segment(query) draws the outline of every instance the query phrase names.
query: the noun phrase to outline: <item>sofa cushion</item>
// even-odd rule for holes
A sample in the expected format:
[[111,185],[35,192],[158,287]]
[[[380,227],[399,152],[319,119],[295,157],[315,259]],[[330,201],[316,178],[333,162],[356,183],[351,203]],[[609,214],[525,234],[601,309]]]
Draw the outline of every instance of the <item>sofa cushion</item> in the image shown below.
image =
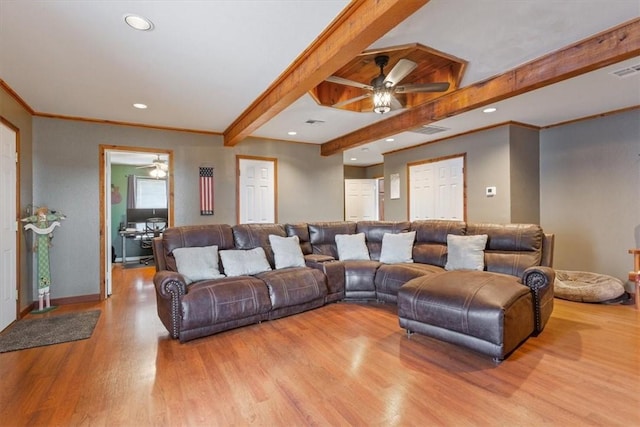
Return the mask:
[[380,255],[380,262],[389,264],[394,263],[413,263],[412,253],[416,232],[412,231],[397,234],[385,233],[382,240],[382,245]]
[[265,252],[260,246],[256,248],[247,250],[224,250],[219,253],[226,275],[230,277],[246,275],[252,275],[272,269],[266,257]]
[[[271,304],[267,287],[263,281],[254,277],[244,276],[246,277],[230,277],[218,279],[214,281],[203,281],[192,284],[188,293],[181,298],[181,308],[182,312],[180,338],[184,341],[208,335],[224,330],[260,321],[266,319],[271,308]],[[247,323],[241,320],[247,318]]]
[[384,264],[379,267],[375,274],[375,281],[376,295],[378,300],[395,303],[397,299],[397,295],[399,288],[412,279],[435,273],[444,272],[444,268],[427,264],[411,263],[400,263],[398,264]]
[[170,271],[177,271],[175,259],[173,252],[176,248],[187,247],[200,247],[216,245],[219,250],[234,249],[234,241],[231,226],[226,224],[211,224],[209,225],[187,226],[174,227],[166,229],[163,233],[162,239],[163,245],[163,253],[166,269]]
[[487,234],[488,238],[485,250],[485,265],[487,271],[508,274],[519,278],[527,268],[540,265],[542,257],[542,246],[544,235],[541,226],[533,224],[471,224],[467,225],[467,235]]
[[302,268],[292,268],[284,270],[275,270],[263,272],[255,276],[264,281],[269,291],[269,295],[271,302],[272,310],[298,305],[319,299],[323,300],[327,293],[326,278],[322,272],[311,268],[304,267]]
[[337,259],[338,255],[335,237],[338,234],[354,234],[356,229],[356,222],[336,221],[332,222],[308,223],[309,238],[312,248],[312,252],[315,254],[332,256]]
[[411,230],[416,232],[416,237],[413,250],[413,256],[414,262],[424,264],[429,264],[441,267],[445,266],[447,255],[447,237],[449,234],[460,235],[465,235],[466,223],[461,221],[441,220],[419,220],[411,223]]
[[383,239],[385,234],[391,233],[395,234],[409,231],[410,227],[410,222],[406,221],[358,221],[355,233],[365,233],[365,240],[368,250],[370,259],[377,261],[380,259],[381,250]]
[[305,261],[299,242],[298,236],[284,237],[274,235],[270,235],[269,238],[274,255],[275,263],[275,268],[278,269],[293,267],[305,267]]
[[341,261],[346,260],[368,260],[370,259],[368,250],[366,245],[364,233],[359,233],[355,234],[340,234],[335,236],[338,254],[338,256]]
[[304,255],[312,254],[312,247],[310,241],[309,231],[307,223],[296,223],[294,224],[285,224],[285,228],[287,236],[298,236],[300,242],[300,246],[302,251]]
[[375,277],[376,272],[382,264],[380,262],[371,260],[349,260],[339,262],[344,265],[345,285],[345,299],[353,299],[357,300],[376,299]]
[[449,235],[447,238],[447,249],[448,251],[447,262],[445,266],[445,270],[484,270],[484,251],[486,244],[488,235],[463,236]]
[[173,252],[178,272],[185,277],[187,284],[197,281],[225,277],[219,272],[218,249],[216,245],[201,247],[192,247],[176,248]]
[[272,268],[275,267],[275,262],[272,248],[269,239],[269,235],[275,235],[285,237],[287,236],[284,225],[280,224],[262,223],[253,223],[249,224],[240,224],[232,226],[235,249],[253,249],[259,247],[263,248],[268,261]]

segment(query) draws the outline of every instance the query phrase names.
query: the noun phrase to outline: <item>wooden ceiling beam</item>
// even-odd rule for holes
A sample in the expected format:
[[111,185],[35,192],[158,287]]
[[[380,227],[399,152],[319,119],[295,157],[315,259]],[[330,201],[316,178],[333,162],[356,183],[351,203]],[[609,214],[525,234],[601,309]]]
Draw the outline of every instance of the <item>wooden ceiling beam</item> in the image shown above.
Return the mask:
[[224,132],[224,146],[233,146],[271,119],[356,56],[428,2],[430,0],[353,0],[330,25],[287,69],[269,88],[246,109]]
[[503,74],[458,90],[389,118],[324,143],[321,147],[321,154],[327,156],[421,126],[478,108],[555,83],[640,55],[640,19],[635,19],[527,63]]

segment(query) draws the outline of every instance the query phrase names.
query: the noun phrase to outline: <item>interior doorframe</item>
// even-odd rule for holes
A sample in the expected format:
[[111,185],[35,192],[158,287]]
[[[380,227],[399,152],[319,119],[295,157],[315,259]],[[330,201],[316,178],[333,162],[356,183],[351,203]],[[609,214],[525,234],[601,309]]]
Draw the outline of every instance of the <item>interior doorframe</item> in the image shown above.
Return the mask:
[[459,153],[450,155],[408,163],[407,162],[406,169],[407,202],[406,211],[406,217],[409,221],[411,217],[411,180],[410,171],[411,167],[430,163],[434,163],[461,157],[463,164],[463,221],[467,221],[467,157],[466,153]]
[[117,151],[132,152],[145,152],[157,154],[166,154],[168,157],[168,164],[167,179],[169,180],[168,209],[168,227],[173,226],[174,218],[174,183],[173,150],[144,147],[128,146],[106,145],[101,144],[99,147],[99,188],[100,234],[100,300],[106,299],[106,256],[110,248],[106,247],[107,238],[106,233],[111,230],[106,221],[107,196],[106,187],[106,180],[107,152]]
[[236,155],[236,224],[240,224],[240,194],[241,190],[240,185],[240,164],[241,160],[251,160],[264,161],[273,163],[274,173],[274,192],[273,196],[274,200],[274,222],[278,223],[278,165],[277,158],[242,155]]
[[22,256],[20,227],[21,206],[20,189],[20,169],[21,162],[20,143],[20,129],[0,115],[0,122],[15,132],[16,169],[15,207],[16,217],[16,230],[15,234],[16,244],[16,281],[15,286],[17,294],[16,297],[16,320],[21,319],[26,313],[22,314],[20,309],[23,298],[21,274]]

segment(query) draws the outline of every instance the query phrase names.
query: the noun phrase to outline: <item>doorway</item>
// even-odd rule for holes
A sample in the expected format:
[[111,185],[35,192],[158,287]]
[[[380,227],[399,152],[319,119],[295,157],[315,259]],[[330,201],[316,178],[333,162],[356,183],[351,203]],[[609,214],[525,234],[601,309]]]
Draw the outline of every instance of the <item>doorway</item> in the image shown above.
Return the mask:
[[[156,219],[161,216],[166,219],[164,225],[168,227],[173,225],[173,151],[153,148],[110,146],[100,145],[100,198],[101,202],[100,217],[100,245],[101,249],[100,260],[100,295],[102,300],[112,294],[112,268],[115,261],[123,262],[132,259],[131,252],[126,253],[126,249],[132,247],[132,243],[139,247],[146,228],[145,221],[147,217]],[[149,207],[145,205],[161,198],[164,195],[165,207]],[[132,199],[138,199],[140,203],[132,205]],[[136,254],[134,259],[136,263],[141,254]],[[131,181],[136,184],[131,187]],[[143,216],[142,223],[138,224]]]
[[273,158],[250,157],[246,156],[237,156],[237,220],[238,224],[249,223],[275,223],[277,219],[276,199],[277,177],[277,159]]
[[17,191],[17,171],[18,167],[17,158],[18,131],[0,119],[0,203],[3,207],[0,211],[0,332],[17,319],[19,302],[17,270],[18,256],[17,258],[18,241],[17,208],[18,204]]

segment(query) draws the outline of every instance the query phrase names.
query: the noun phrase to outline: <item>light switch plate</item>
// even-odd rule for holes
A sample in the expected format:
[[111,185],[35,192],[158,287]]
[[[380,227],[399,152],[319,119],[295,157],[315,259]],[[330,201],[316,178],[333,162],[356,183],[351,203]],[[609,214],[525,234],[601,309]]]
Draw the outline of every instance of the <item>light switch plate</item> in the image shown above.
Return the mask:
[[486,187],[486,196],[488,197],[492,197],[496,195],[496,187],[494,186],[490,186],[492,187]]

